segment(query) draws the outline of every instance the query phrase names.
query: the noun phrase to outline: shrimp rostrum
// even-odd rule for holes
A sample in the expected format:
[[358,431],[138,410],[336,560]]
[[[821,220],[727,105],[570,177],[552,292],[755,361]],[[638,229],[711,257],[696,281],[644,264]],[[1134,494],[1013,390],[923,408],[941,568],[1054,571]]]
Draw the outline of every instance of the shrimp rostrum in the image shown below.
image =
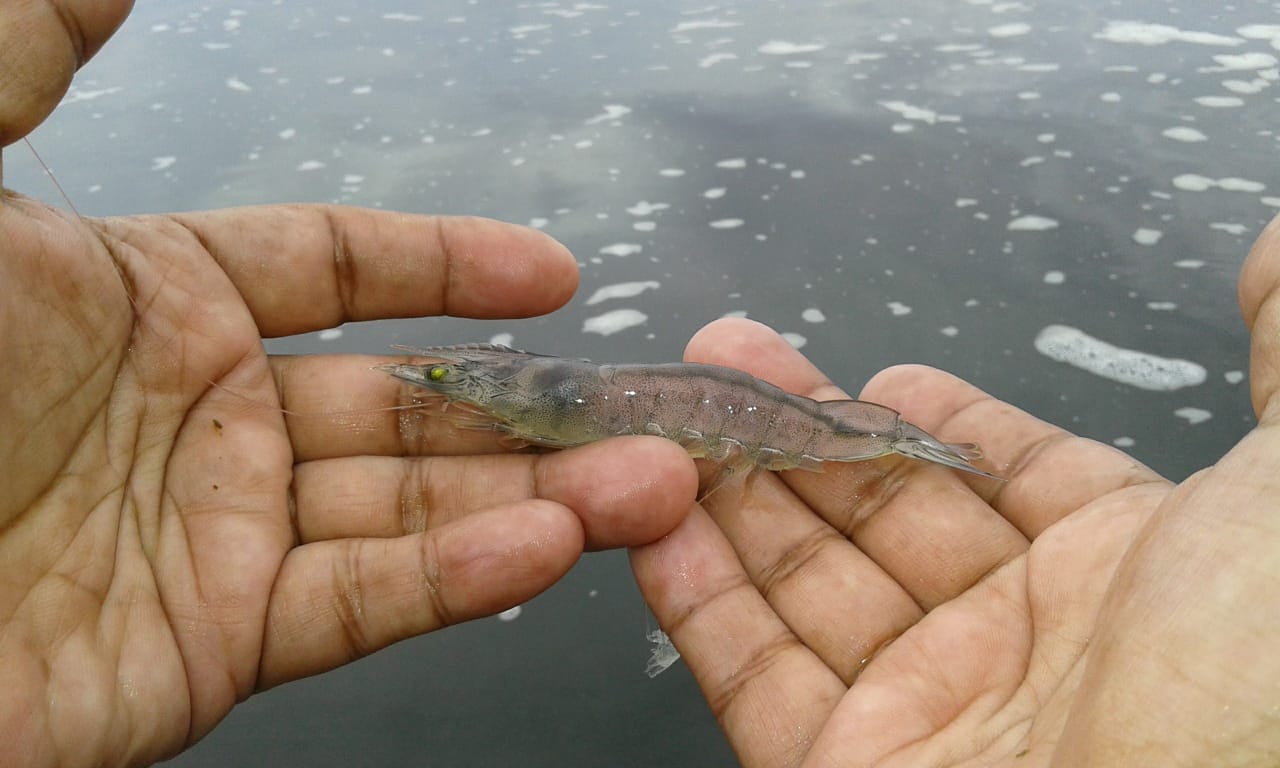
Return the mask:
[[802,469],[820,471],[825,461],[857,462],[896,453],[994,479],[1002,479],[969,463],[982,455],[975,444],[942,443],[886,406],[858,400],[817,401],[790,393],[739,370],[706,364],[597,364],[582,360],[522,352],[499,345],[477,344],[408,349],[426,362],[386,364],[378,367],[392,376],[446,398],[447,402],[463,402],[486,417],[482,426],[503,432],[521,443],[564,448],[620,435],[654,435],[676,441],[694,457],[717,461],[727,473],[759,466],[769,470]]

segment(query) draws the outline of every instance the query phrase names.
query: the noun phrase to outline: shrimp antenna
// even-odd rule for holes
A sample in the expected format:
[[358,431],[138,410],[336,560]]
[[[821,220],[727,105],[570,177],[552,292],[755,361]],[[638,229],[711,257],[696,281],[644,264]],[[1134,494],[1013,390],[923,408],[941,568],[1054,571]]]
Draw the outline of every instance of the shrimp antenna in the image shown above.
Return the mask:
[[28,137],[24,137],[23,141],[27,146],[72,212],[79,218],[83,219],[83,217],[69,197],[59,182],[49,166],[43,159]]

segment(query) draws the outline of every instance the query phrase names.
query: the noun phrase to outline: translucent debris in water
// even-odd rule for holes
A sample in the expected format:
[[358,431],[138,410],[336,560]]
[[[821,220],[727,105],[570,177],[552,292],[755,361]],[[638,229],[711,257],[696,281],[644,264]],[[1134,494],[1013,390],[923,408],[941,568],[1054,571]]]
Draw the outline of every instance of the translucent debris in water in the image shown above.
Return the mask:
[[645,668],[645,674],[650,678],[654,678],[663,672],[680,659],[680,654],[670,640],[669,636],[662,629],[654,629],[646,632],[646,639],[653,644],[650,657]]

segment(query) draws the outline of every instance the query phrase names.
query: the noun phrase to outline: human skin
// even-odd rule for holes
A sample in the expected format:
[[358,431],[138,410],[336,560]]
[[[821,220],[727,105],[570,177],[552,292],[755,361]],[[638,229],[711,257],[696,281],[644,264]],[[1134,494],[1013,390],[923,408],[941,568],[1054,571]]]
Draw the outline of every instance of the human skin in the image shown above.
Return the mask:
[[[1280,764],[1280,605],[1280,395],[1280,217],[1263,232],[1243,267],[1238,298],[1252,338],[1250,388],[1259,424],[1220,460],[1176,486],[1120,451],[1051,426],[943,372],[919,366],[891,367],[870,380],[860,397],[888,405],[941,439],[976,439],[1008,482],[1000,483],[896,458],[757,478],[746,495],[712,495],[668,537],[633,551],[633,567],[645,597],[687,662],[745,766],[1272,766]],[[740,367],[794,392],[824,400],[845,395],[773,332],[748,320],[715,322],[691,339],[685,359]]]

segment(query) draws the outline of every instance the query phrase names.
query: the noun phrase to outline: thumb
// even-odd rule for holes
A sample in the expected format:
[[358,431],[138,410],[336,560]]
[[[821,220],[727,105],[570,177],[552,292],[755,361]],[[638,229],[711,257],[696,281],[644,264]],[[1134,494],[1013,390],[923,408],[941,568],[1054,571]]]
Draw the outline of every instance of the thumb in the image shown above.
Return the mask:
[[1260,421],[1280,418],[1280,317],[1280,216],[1276,216],[1264,230],[1251,250],[1242,271],[1238,292],[1242,312],[1251,336],[1251,362],[1250,383],[1253,406]]
[[133,0],[5,0],[0,6],[0,148],[19,140],[30,132],[51,113],[67,90],[75,71],[97,52],[123,21],[132,7]]

